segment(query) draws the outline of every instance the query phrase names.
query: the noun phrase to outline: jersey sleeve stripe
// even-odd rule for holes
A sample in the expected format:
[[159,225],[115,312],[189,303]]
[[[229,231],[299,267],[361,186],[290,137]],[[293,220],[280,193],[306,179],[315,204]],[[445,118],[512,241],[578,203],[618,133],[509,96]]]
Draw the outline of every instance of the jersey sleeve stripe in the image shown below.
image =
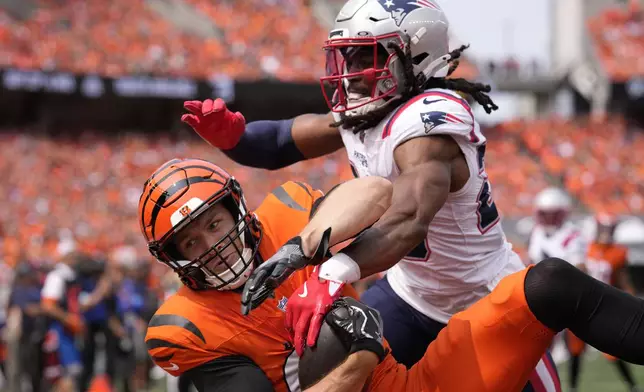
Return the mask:
[[296,202],[288,193],[283,187],[284,186],[279,186],[270,193],[275,196],[279,201],[291,208],[300,211],[306,211],[306,209]]
[[194,335],[198,338],[203,342],[206,343],[205,337],[196,325],[189,320],[181,316],[175,315],[164,314],[162,315],[157,315],[153,316],[149,323],[149,327],[176,326],[184,329],[188,331]]
[[185,349],[189,349],[185,347],[165,340],[156,338],[146,339],[146,346],[149,352],[150,351],[159,348],[170,348]]
[[405,109],[410,106],[414,103],[421,99],[425,98],[431,95],[433,93],[423,93],[411,99],[397,109],[392,117],[388,121],[382,132],[382,140],[389,136],[391,132],[391,128],[396,120]]
[[293,182],[305,190],[309,196],[313,197],[311,193],[307,187],[303,183],[296,181]]
[[166,362],[173,358],[174,356],[174,354],[172,353],[166,356],[158,356],[150,355],[151,358],[156,362]]
[[438,91],[433,91],[426,94],[429,96],[438,96],[445,99],[455,102],[461,105],[468,113],[471,117],[472,118],[472,122],[474,122],[474,116],[471,108],[467,102],[463,99],[450,94],[445,93]]

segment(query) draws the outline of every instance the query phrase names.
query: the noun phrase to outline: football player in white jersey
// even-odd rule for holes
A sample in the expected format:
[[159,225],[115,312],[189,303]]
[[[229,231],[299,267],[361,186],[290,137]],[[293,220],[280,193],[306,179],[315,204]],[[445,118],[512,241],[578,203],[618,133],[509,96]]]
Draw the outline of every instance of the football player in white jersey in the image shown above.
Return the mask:
[[552,257],[561,258],[585,271],[585,263],[587,252],[587,244],[580,228],[568,219],[572,206],[571,200],[568,194],[561,189],[554,187],[543,189],[535,198],[534,204],[535,216],[535,225],[529,239],[528,255],[532,263],[537,263],[545,258]]
[[[450,52],[448,46],[448,21],[442,10],[431,0],[350,0],[343,7],[325,45],[327,75],[321,80],[335,89],[333,96],[325,96],[332,112],[327,115],[303,115],[291,120],[252,122],[246,128],[243,115],[229,111],[222,100],[190,101],[183,105],[190,113],[182,117],[201,137],[239,163],[255,167],[274,169],[332,152],[344,146],[356,176],[383,176],[395,184],[392,205],[379,221],[360,235],[353,243],[324,263],[297,295],[290,297],[287,308],[287,323],[294,332],[296,350],[301,354],[305,344],[314,345],[324,315],[339,294],[342,285],[390,268],[385,278],[367,290],[361,300],[380,311],[386,326],[385,335],[397,360],[410,367],[421,358],[429,344],[452,316],[488,294],[503,277],[524,267],[505,238],[484,166],[485,140],[469,105],[456,91],[468,94],[489,113],[498,108],[486,94],[491,88],[461,79],[447,79],[465,46]],[[304,254],[296,239],[280,253],[284,258],[259,269],[245,285],[245,313],[255,306],[299,265]],[[551,363],[541,362],[535,380],[548,391],[558,390],[558,382]]]

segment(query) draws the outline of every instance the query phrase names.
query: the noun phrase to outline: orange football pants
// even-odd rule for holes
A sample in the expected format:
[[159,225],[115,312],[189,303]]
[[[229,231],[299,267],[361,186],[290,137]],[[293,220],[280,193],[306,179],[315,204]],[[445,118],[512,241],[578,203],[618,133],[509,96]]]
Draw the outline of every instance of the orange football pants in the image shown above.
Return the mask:
[[524,292],[524,281],[528,268],[503,279],[491,293],[466,310],[455,315],[428,348],[423,358],[409,370],[399,364],[389,355],[374,371],[367,391],[375,392],[517,392],[522,390],[539,361],[551,344],[555,333],[538,321],[528,307]]

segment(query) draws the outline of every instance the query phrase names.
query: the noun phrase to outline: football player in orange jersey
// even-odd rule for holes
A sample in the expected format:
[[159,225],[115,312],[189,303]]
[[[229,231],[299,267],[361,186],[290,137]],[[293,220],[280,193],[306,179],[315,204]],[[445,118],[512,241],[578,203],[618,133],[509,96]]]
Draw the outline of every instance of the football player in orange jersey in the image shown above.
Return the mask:
[[[326,196],[305,184],[290,181],[275,189],[253,214],[246,208],[241,187],[227,172],[210,162],[190,159],[169,161],[155,171],[145,185],[139,204],[142,230],[153,255],[176,272],[185,286],[165,302],[150,321],[146,341],[152,359],[172,375],[186,374],[201,392],[235,391],[239,392],[300,391],[299,359],[293,348],[292,331],[286,330],[284,311],[289,297],[303,294],[297,289],[318,272],[313,266],[321,262],[328,246],[352,237],[376,221],[387,208],[392,195],[391,183],[378,177],[367,177],[342,184]],[[330,374],[315,374],[307,380],[307,392],[333,391],[354,392],[364,387],[371,392],[421,391],[444,392],[481,391],[520,391],[557,331],[567,327],[595,346],[632,362],[644,364],[644,302],[600,283],[560,259],[549,259],[534,267],[506,277],[492,293],[465,311],[455,315],[418,364],[409,370],[392,358],[382,337],[382,323],[378,312],[348,297],[355,296],[349,285],[345,286],[345,297],[332,305],[336,309],[346,309],[348,313],[331,312],[328,319],[344,336],[350,356],[334,364]],[[253,271],[259,271],[254,277],[279,268],[284,267],[290,277],[251,304],[254,311],[245,317],[240,312],[242,294],[239,289]],[[624,330],[627,319],[631,319],[630,328]],[[325,345],[321,342],[317,350],[324,351]]]
[[[636,293],[627,273],[627,248],[615,243],[614,236],[619,220],[611,214],[601,213],[595,217],[596,232],[594,241],[590,245],[585,264],[585,269],[587,273],[596,279],[632,294]],[[568,330],[566,337],[566,341],[571,358],[569,362],[570,368],[570,391],[576,391],[580,372],[582,356],[587,345]],[[625,362],[611,355],[604,354],[605,357],[615,364],[623,380],[632,391],[639,391],[637,387],[629,367]]]
[[[375,177],[350,181],[337,187],[325,197],[323,193],[299,182],[288,182],[273,190],[253,213],[247,208],[239,183],[223,169],[209,162],[197,159],[175,160],[163,164],[146,182],[139,203],[140,223],[151,253],[178,274],[184,286],[166,300],[149,323],[146,342],[153,361],[172,375],[186,374],[200,391],[299,391],[297,372],[298,359],[284,321],[287,298],[312,275],[313,266],[297,272],[275,292],[275,297],[266,299],[249,318],[240,314],[240,290],[253,268],[273,255],[286,243],[306,254],[319,259],[326,253],[326,240],[330,246],[351,237],[376,221],[388,207],[391,196],[391,184],[387,180]],[[343,295],[356,295],[351,286],[346,286]],[[309,231],[302,229],[310,222]],[[316,225],[325,230],[315,230]]]

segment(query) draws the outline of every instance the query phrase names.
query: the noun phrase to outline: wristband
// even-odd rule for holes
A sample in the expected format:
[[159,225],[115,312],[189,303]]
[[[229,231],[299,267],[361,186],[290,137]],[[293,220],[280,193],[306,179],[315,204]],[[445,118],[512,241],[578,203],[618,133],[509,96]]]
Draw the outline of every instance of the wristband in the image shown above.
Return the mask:
[[377,355],[379,359],[379,364],[383,361],[388,353],[388,350],[385,349],[381,343],[373,339],[361,339],[352,343],[350,350],[350,354],[361,351],[369,351]]
[[325,262],[321,264],[319,271],[319,278],[346,283],[352,283],[361,279],[361,273],[359,265],[350,257],[343,253],[338,253]]

